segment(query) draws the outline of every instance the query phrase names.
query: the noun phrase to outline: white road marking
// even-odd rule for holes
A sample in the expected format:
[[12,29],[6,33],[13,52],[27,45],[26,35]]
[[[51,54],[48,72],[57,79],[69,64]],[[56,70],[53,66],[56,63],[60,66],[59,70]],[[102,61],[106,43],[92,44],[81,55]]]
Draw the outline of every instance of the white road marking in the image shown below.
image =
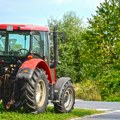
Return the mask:
[[112,109],[103,109],[99,108],[95,110],[102,111],[110,111]]

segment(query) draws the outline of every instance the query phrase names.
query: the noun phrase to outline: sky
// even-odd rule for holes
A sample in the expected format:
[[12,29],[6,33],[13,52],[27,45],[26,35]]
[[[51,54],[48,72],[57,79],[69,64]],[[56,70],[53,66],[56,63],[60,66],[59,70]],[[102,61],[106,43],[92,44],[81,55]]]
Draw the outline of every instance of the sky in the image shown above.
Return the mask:
[[90,18],[91,16],[91,14],[95,14],[96,9],[97,11],[97,5],[98,7],[100,3],[104,2],[104,0],[0,0],[0,23],[13,23],[18,24],[16,23],[27,24],[45,25],[47,25],[48,18],[49,19],[53,18],[58,19],[62,19],[62,18],[65,12],[72,11],[76,12],[77,16],[78,16],[86,22],[87,18]]

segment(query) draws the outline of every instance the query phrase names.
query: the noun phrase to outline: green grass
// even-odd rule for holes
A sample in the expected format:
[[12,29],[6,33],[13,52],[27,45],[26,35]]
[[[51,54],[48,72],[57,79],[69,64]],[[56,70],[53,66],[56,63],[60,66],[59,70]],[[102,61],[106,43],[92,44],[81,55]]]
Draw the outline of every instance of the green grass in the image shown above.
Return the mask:
[[19,111],[15,112],[11,111],[7,111],[1,108],[0,111],[0,120],[60,120],[58,119],[63,120],[68,120],[72,118],[82,117],[88,115],[94,114],[101,113],[100,111],[90,110],[79,109],[75,109],[70,113],[63,113],[65,114],[55,113],[55,112],[53,108],[54,107],[48,107],[46,111],[44,113],[38,114],[32,114],[24,113],[24,111]]

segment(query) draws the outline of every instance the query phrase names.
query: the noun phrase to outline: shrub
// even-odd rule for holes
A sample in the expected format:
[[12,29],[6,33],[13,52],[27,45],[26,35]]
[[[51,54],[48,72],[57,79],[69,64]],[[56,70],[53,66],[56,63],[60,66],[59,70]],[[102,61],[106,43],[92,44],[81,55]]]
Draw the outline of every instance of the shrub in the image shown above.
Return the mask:
[[75,84],[76,97],[80,99],[87,100],[93,100],[100,101],[101,100],[101,96],[99,92],[98,88],[96,84],[97,83],[89,80],[88,80]]
[[101,96],[103,100],[112,101],[117,101],[115,100],[120,101],[120,87],[119,89],[120,85],[120,71],[118,70],[114,71],[116,70],[112,71],[110,70],[108,71],[107,71],[104,73],[99,81],[99,85],[101,86],[98,86],[100,91]]

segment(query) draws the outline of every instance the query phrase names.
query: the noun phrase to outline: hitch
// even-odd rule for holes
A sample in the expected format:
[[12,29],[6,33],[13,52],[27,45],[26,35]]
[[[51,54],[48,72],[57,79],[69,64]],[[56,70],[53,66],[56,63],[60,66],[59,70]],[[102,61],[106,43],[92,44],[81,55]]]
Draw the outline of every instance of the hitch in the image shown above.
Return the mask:
[[12,99],[6,104],[5,108],[8,109],[10,109],[11,105],[12,105],[16,102]]

